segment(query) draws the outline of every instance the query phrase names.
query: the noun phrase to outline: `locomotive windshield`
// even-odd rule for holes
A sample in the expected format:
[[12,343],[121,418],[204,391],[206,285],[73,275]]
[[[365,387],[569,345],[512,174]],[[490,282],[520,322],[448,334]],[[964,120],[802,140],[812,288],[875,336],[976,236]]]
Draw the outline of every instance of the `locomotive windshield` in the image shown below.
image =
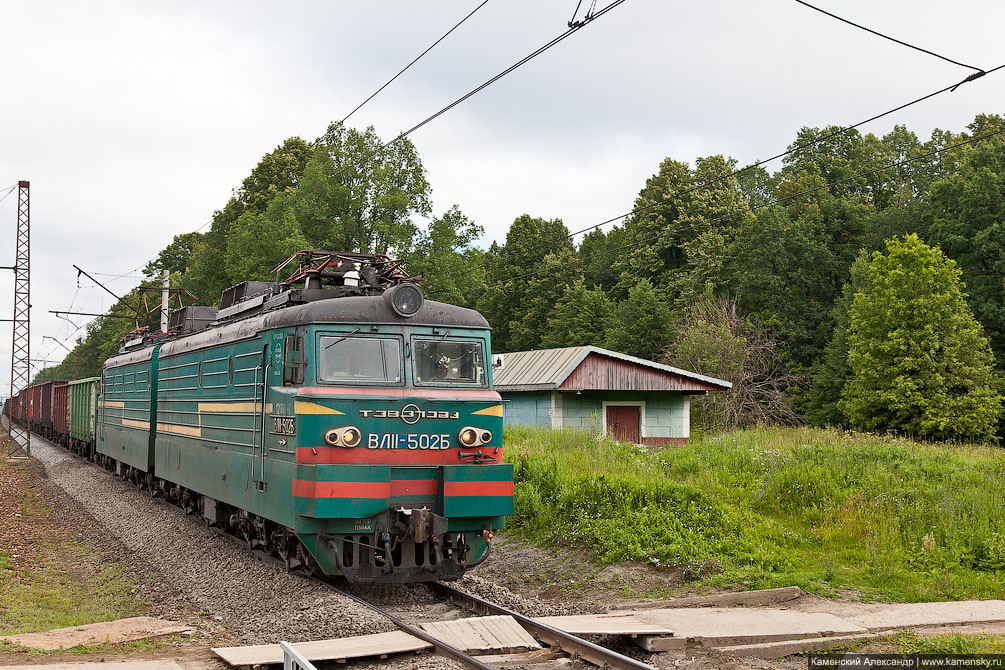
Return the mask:
[[484,356],[481,342],[469,341],[434,339],[419,339],[414,342],[414,375],[416,384],[448,384],[485,385]]
[[354,337],[344,336],[320,336],[319,376],[322,381],[341,383],[383,383],[400,384],[402,380],[402,365],[401,346],[399,340],[394,338]]

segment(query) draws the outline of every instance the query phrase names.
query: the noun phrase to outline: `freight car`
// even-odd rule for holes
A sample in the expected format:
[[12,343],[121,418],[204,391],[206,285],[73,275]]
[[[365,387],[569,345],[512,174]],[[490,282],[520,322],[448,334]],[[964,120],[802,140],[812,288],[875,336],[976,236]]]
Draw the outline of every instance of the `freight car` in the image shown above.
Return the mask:
[[46,437],[63,446],[67,446],[70,423],[70,388],[68,383],[64,381],[53,383],[51,391],[51,429]]
[[513,471],[502,459],[502,401],[491,385],[490,326],[476,311],[425,300],[417,284],[399,273],[400,263],[386,256],[309,251],[294,255],[300,266],[284,283],[268,282],[247,282],[225,291],[220,308],[188,307],[174,312],[168,333],[136,333],[102,369],[95,432],[80,434],[75,392],[95,380],[71,381],[71,448],[135,484],[240,537],[250,547],[272,553],[291,568],[345,577],[353,582],[398,582],[455,579],[488,557],[492,537],[513,511]]
[[73,452],[81,456],[92,459],[95,453],[94,449],[98,400],[99,376],[77,380],[73,380],[68,383],[70,398],[70,422],[68,434],[65,438],[64,443]]

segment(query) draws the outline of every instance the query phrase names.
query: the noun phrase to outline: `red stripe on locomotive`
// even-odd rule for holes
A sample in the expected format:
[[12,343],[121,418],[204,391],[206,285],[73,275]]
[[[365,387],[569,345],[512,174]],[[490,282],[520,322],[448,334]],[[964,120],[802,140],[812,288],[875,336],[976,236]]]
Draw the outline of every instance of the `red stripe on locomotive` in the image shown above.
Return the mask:
[[507,496],[512,497],[514,494],[514,485],[513,481],[473,481],[469,482],[444,482],[444,497],[475,496],[481,497],[490,496]]
[[439,482],[436,480],[391,480],[391,487],[390,492],[392,497],[396,497],[409,495],[436,496],[439,492]]

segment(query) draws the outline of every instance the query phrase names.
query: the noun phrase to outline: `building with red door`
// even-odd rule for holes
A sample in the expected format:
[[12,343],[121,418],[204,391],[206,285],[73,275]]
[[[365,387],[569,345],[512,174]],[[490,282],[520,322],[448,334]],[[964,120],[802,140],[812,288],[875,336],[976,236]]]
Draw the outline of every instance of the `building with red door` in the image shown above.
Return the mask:
[[626,441],[650,444],[684,443],[690,435],[690,396],[730,389],[732,383],[593,346],[563,348],[495,354],[492,363],[493,385],[504,399],[504,425],[534,424],[552,427],[595,428]]

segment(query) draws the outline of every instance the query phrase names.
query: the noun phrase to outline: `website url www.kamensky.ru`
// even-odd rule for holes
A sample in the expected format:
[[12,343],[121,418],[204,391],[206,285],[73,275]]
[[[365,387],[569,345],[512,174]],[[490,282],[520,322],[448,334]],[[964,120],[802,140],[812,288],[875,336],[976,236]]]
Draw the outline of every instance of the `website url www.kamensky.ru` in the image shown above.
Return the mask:
[[819,670],[866,668],[883,668],[895,670],[931,670],[968,668],[985,669],[1005,668],[1005,655],[997,654],[969,655],[962,654],[954,655],[904,655],[882,654],[831,654],[808,656],[808,668]]

